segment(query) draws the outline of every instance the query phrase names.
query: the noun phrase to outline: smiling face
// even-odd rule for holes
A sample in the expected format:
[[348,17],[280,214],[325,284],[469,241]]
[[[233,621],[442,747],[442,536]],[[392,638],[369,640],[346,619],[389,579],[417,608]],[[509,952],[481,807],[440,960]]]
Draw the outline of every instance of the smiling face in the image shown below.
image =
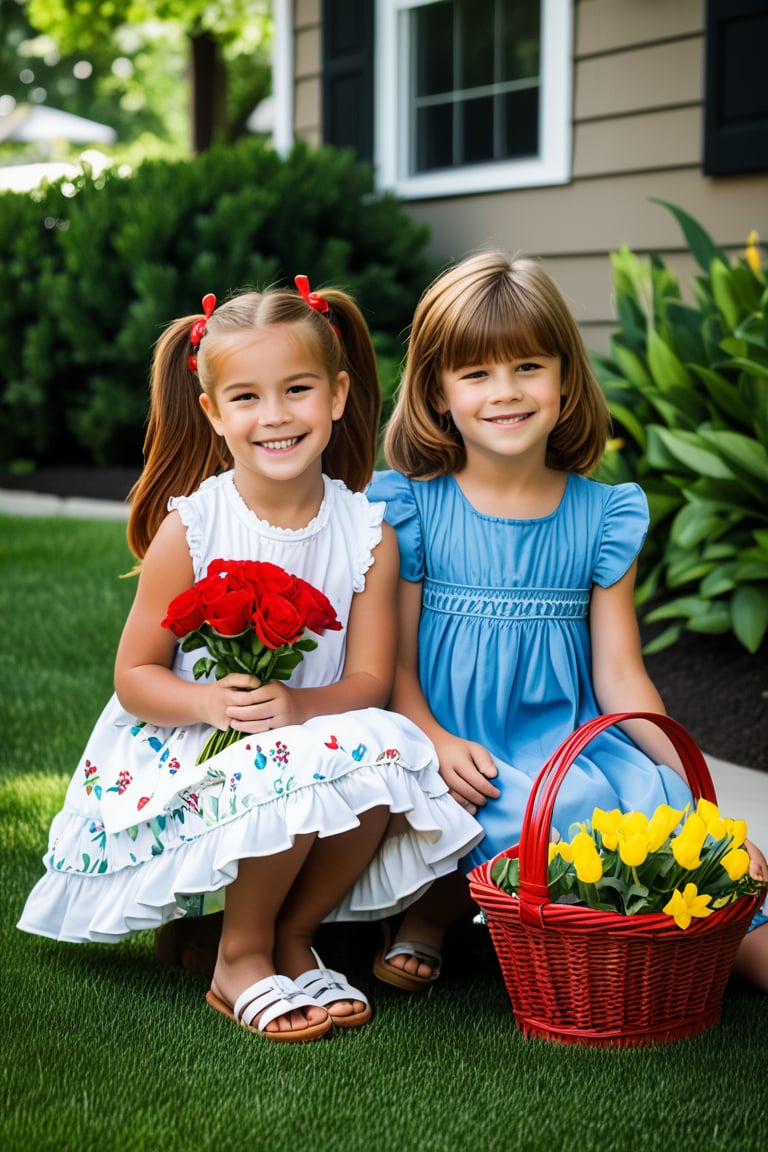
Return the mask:
[[331,437],[333,421],[340,418],[344,410],[349,384],[348,373],[340,372],[332,382],[295,328],[288,324],[279,324],[243,334],[232,334],[217,356],[215,384],[210,395],[201,394],[200,402],[213,427],[226,441],[234,460],[236,472],[256,478],[288,481],[321,474],[322,454]]
[[535,355],[512,360],[483,362],[442,371],[439,410],[450,415],[463,441],[468,463],[481,456],[489,460],[524,460],[543,465],[549,436],[557,423],[560,414],[562,389],[560,357]]

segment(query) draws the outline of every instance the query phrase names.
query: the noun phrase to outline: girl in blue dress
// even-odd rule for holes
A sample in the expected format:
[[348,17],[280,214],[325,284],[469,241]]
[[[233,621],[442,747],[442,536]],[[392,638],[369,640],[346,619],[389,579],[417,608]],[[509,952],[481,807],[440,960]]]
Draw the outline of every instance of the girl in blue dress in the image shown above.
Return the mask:
[[[386,459],[394,470],[374,476],[369,498],[387,501],[386,519],[396,528],[400,551],[400,653],[391,707],[412,719],[432,740],[450,793],[481,821],[486,836],[461,862],[464,872],[518,842],[531,783],[551,754],[579,725],[602,713],[637,711],[663,713],[665,706],[645,670],[633,600],[637,558],[650,520],[644,493],[635,483],[610,487],[587,478],[603,453],[611,420],[576,324],[558,288],[537,262],[491,252],[470,257],[442,275],[424,294],[415,314],[403,380],[385,440]],[[692,799],[675,751],[656,727],[638,720],[597,736],[570,769],[554,810],[555,829],[565,835],[572,822],[589,818],[594,807],[651,812],[662,802],[681,809]],[[457,874],[439,882],[405,914],[393,946],[381,949],[374,970],[379,978],[410,990],[424,989],[438,977],[444,927],[470,906],[465,878]],[[755,850],[753,872],[768,875],[765,859]]]

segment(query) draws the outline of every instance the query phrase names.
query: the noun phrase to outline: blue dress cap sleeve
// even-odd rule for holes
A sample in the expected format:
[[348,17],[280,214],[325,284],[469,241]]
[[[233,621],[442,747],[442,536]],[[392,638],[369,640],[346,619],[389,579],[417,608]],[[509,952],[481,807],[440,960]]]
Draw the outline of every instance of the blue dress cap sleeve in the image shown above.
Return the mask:
[[421,582],[424,577],[424,547],[422,525],[412,483],[408,478],[395,470],[375,472],[366,494],[371,501],[386,501],[385,519],[396,531],[400,555],[400,577],[411,582]]
[[602,587],[609,587],[618,581],[627,571],[643,546],[649,525],[649,514],[647,500],[644,492],[637,484],[627,483],[608,488],[604,507],[601,539],[592,581]]

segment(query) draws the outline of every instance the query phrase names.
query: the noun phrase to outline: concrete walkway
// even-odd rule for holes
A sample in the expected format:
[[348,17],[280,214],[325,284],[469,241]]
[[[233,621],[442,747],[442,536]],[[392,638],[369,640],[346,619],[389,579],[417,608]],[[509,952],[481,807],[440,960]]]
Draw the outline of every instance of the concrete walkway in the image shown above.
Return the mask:
[[[750,838],[768,854],[768,774],[709,756],[704,749],[706,759],[712,775],[721,812],[728,817],[745,819],[748,824]],[[0,513],[21,516],[61,516],[83,519],[93,518],[127,520],[129,510],[127,505],[117,502],[39,494],[0,489]]]

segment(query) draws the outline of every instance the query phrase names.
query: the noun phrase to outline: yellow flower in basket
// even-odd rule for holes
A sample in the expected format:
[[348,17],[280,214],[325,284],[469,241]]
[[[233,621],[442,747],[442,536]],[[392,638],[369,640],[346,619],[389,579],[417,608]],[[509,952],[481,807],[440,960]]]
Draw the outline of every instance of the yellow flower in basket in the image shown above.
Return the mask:
[[[548,845],[548,882],[551,901],[582,904],[598,910],[628,914],[665,913],[683,930],[695,919],[704,917],[757,888],[749,876],[749,855],[742,846],[746,835],[746,822],[722,817],[716,805],[701,799],[693,812],[660,805],[650,818],[639,812],[594,809],[591,821],[571,826],[568,838]],[[513,895],[519,887],[519,860],[514,856],[496,860],[490,875],[495,885]]]
[[676,889],[669,901],[663,909],[663,912],[673,917],[680,928],[684,929],[688,927],[693,917],[702,918],[710,915],[715,910],[710,906],[711,896],[704,894],[699,894],[696,885],[688,882],[682,892]]
[[737,881],[741,879],[748,873],[749,865],[749,856],[746,850],[742,848],[734,848],[723,856],[721,862],[729,877],[733,881]]

